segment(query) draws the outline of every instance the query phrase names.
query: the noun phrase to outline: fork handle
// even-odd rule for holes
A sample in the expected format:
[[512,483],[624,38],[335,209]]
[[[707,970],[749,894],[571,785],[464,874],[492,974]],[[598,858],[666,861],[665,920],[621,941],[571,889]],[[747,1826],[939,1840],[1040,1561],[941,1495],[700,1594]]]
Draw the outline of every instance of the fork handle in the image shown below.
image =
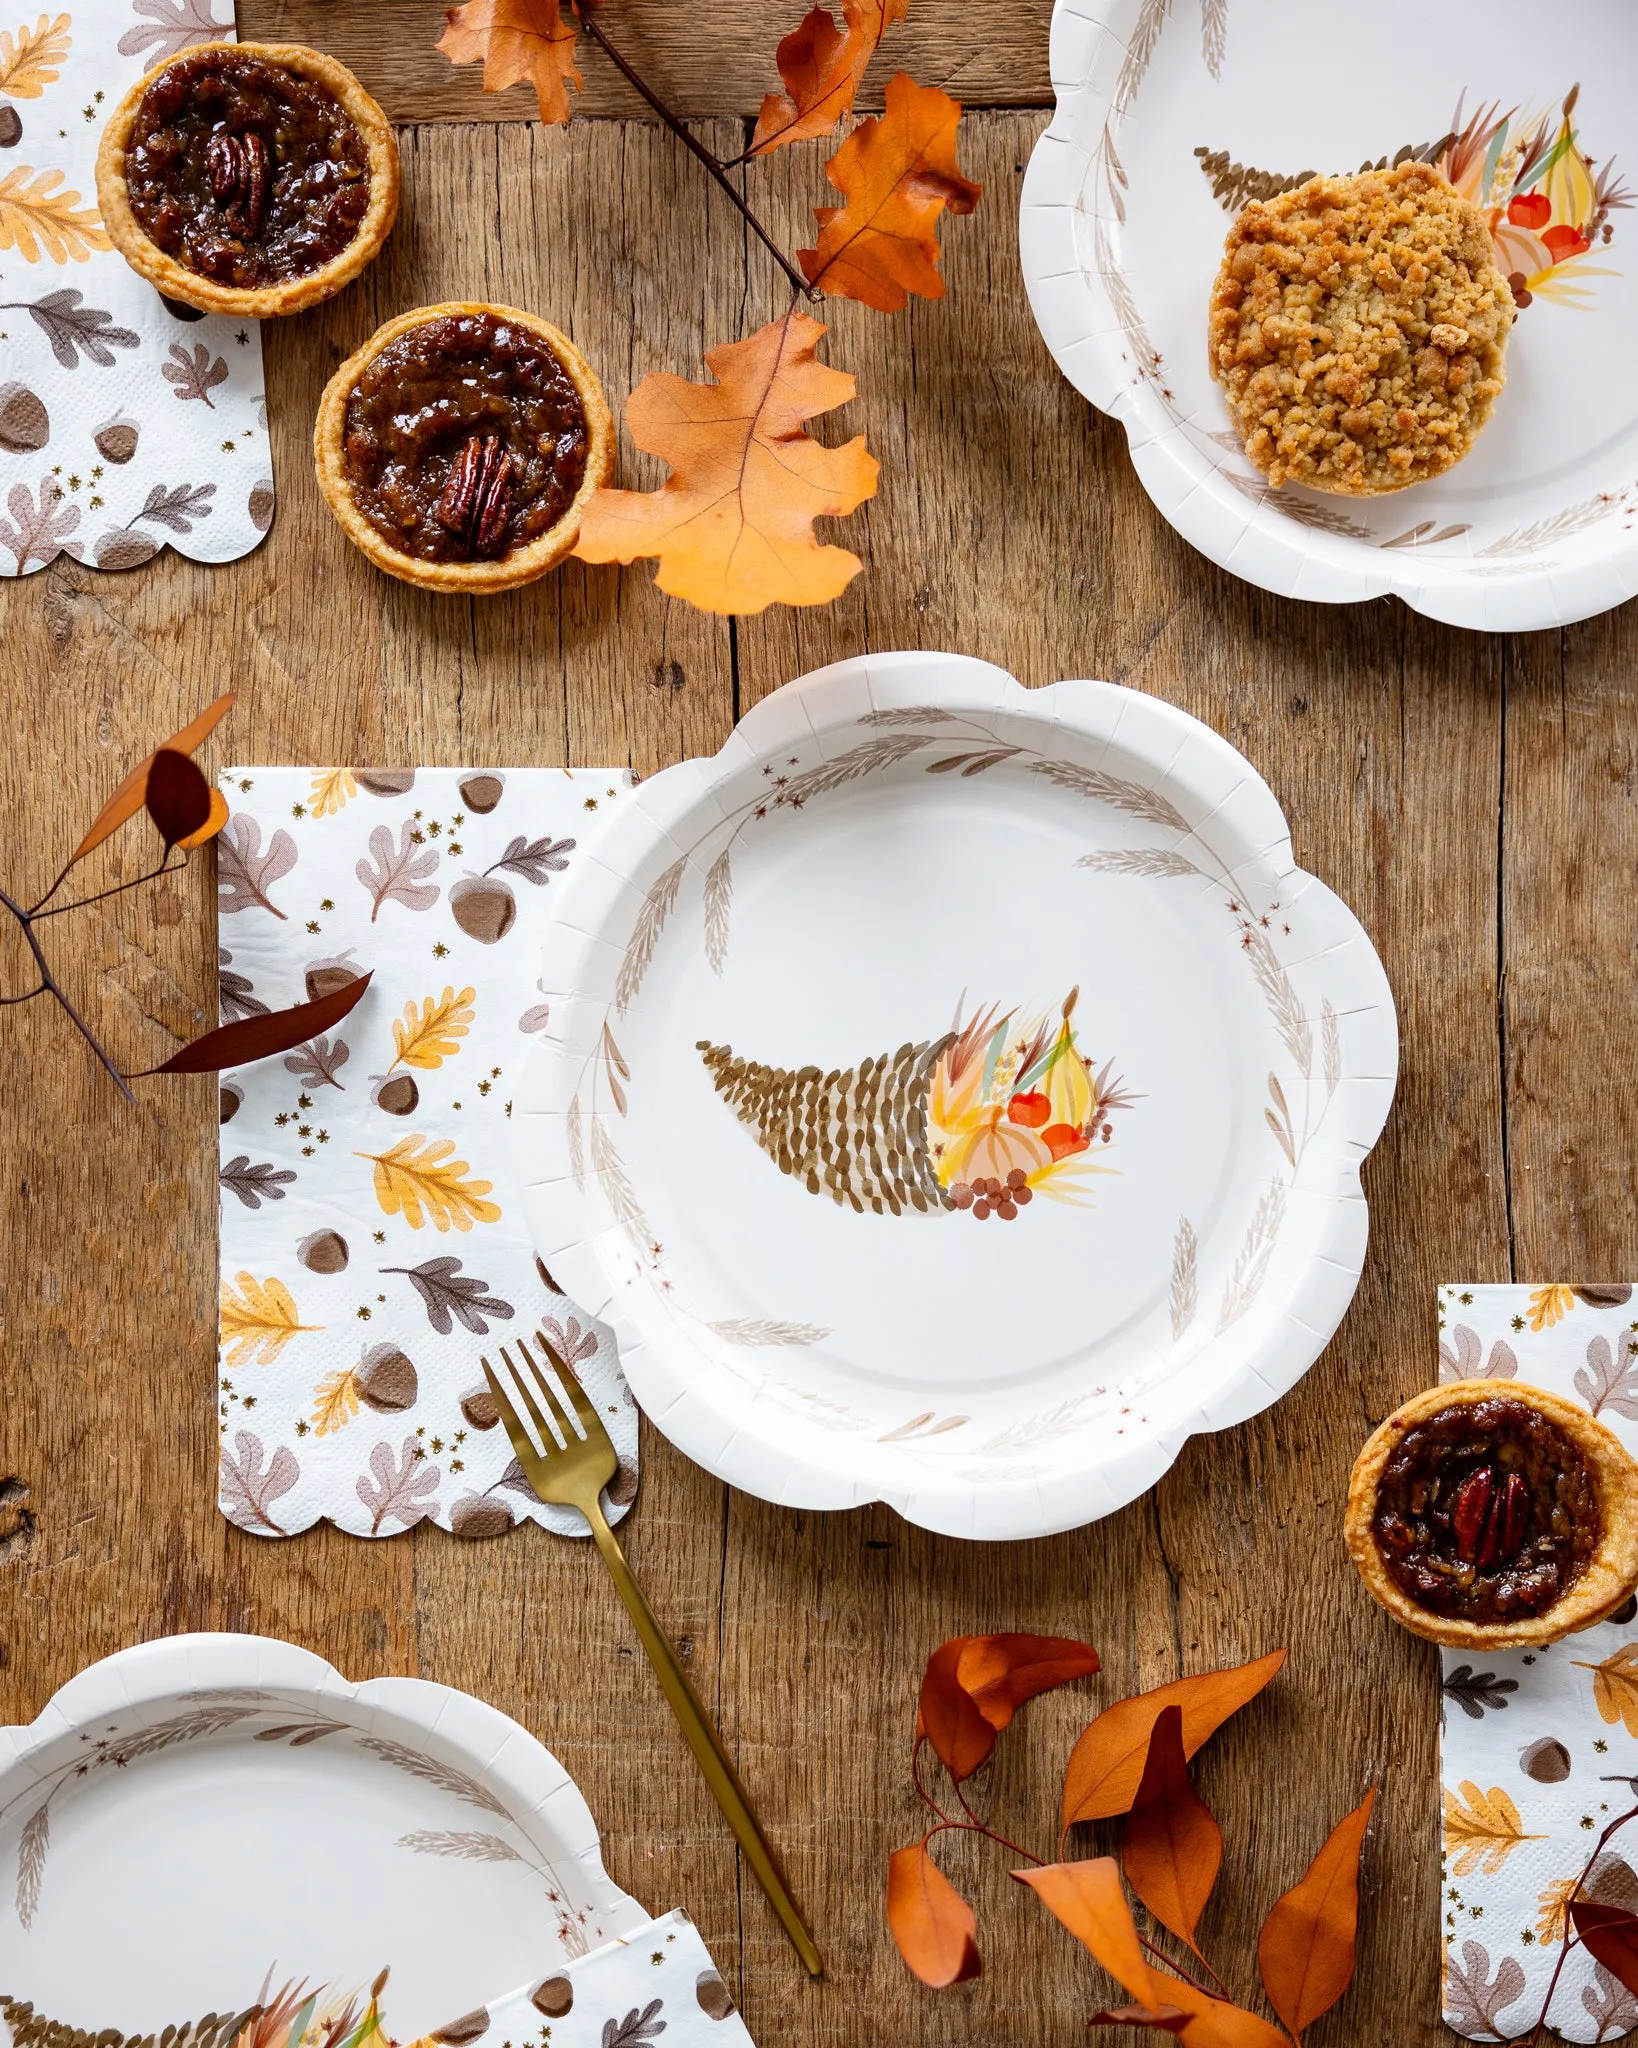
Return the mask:
[[771,1853],[735,1769],[706,1710],[693,1689],[675,1649],[653,1611],[598,1503],[588,1517],[596,1542],[685,1737],[756,1878],[769,1899],[811,1976],[818,1977],[823,1971],[822,1960]]

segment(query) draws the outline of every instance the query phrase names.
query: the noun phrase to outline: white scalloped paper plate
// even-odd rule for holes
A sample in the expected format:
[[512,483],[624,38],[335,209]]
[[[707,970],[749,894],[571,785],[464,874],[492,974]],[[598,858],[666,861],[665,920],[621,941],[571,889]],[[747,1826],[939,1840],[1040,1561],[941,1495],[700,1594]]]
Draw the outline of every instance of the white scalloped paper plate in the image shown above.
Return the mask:
[[[1393,1001],[1372,945],[1341,901],[1296,865],[1278,803],[1245,759],[1207,727],[1160,701],[1107,683],[1071,681],[1028,692],[997,667],[953,655],[900,654],[849,661],[794,682],[748,714],[717,758],[674,766],[643,786],[567,878],[544,950],[551,1019],[520,1085],[513,1127],[532,1231],[554,1279],[615,1326],[630,1387],[653,1420],[693,1459],[751,1493],[805,1509],[886,1501],[923,1527],[981,1539],[1040,1535],[1095,1520],[1153,1485],[1191,1433],[1243,1421],[1285,1393],[1321,1352],[1357,1286],[1368,1229],[1358,1170],[1390,1107],[1398,1056]],[[1012,1216],[956,1206],[965,1185],[1023,1173],[1032,1199]],[[943,1041],[988,1009],[980,1054],[964,1063]],[[1072,1045],[1040,1076],[1030,1070],[1056,1049],[1070,990]]]
[[644,1924],[648,1916],[605,1875],[593,1816],[559,1763],[525,1729],[477,1699],[420,1679],[388,1678],[350,1685],[324,1660],[287,1643],[247,1636],[194,1634],[147,1643],[93,1665],[58,1692],[31,1726],[0,1729],[0,2000],[9,2001],[13,2038],[27,2027],[17,2008],[63,2027],[132,2038],[245,2009],[292,1980],[321,1991],[320,2009],[365,2005],[376,1973],[389,1968],[382,2018],[394,2039],[413,2039],[541,1971]]
[[[1033,153],[1021,198],[1023,276],[1040,330],[1064,373],[1094,404],[1123,423],[1143,486],[1170,523],[1210,559],[1272,592],[1331,603],[1394,593],[1424,614],[1470,628],[1528,631],[1595,615],[1638,593],[1638,213],[1619,203],[1598,218],[1598,182],[1638,186],[1638,8],[1613,4],[1544,13],[1534,0],[1377,0],[1365,11],[1282,0],[1057,0],[1050,41],[1057,114]],[[1314,169],[1345,170],[1437,142],[1487,108],[1468,180],[1497,202],[1505,267],[1535,286],[1510,341],[1508,386],[1472,454],[1443,478],[1364,501],[1266,485],[1243,455],[1222,394],[1207,371],[1207,307],[1227,228],[1259,172],[1280,181]],[[1521,157],[1515,190],[1508,149],[1542,117],[1555,147],[1565,96],[1580,81],[1573,119],[1577,151],[1594,166],[1584,184],[1564,156],[1556,185]],[[1594,246],[1581,252],[1557,230],[1589,228]],[[1545,200],[1550,248],[1527,225]],[[1493,134],[1495,116],[1512,112],[1506,135]]]

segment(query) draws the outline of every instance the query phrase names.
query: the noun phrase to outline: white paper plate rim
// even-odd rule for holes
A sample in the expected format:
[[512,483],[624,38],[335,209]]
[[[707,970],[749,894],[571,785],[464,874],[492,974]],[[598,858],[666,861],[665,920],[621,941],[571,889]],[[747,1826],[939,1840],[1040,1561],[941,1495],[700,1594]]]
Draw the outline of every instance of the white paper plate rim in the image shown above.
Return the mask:
[[[687,1454],[736,1486],[789,1506],[836,1509],[885,1500],[914,1522],[949,1534],[998,1539],[1044,1535],[1095,1519],[1148,1490],[1191,1434],[1239,1423],[1279,1398],[1314,1362],[1345,1312],[1362,1268],[1368,1224],[1358,1169],[1385,1122],[1397,1073],[1397,1027],[1388,982],[1368,938],[1341,900],[1294,864],[1286,821],[1266,784],[1228,742],[1177,708],[1113,684],[1072,681],[1028,692],[1001,668],[959,656],[907,653],[845,661],[786,686],[749,713],[714,760],[683,763],[647,782],[561,895],[543,961],[552,1017],[521,1082],[513,1121],[517,1166],[537,1247],[554,1280],[615,1326],[630,1387],[651,1418]],[[1192,1364],[1146,1405],[1119,1410],[1105,1388],[984,1430],[944,1411],[858,1417],[805,1379],[803,1346],[830,1332],[693,1313],[672,1286],[621,1153],[629,1075],[612,1030],[659,947],[701,943],[684,919],[710,918],[714,837],[750,778],[805,752],[831,765],[815,789],[834,787],[844,757],[853,798],[870,779],[855,772],[884,734],[932,731],[944,716],[999,737],[1027,760],[1104,759],[1146,764],[1153,799],[1130,783],[1104,783],[1172,822],[1165,836],[1196,850],[1200,872],[1174,853],[1160,872],[1192,874],[1194,887],[1283,905],[1285,963],[1239,901],[1215,905],[1240,913],[1250,1002],[1271,1038],[1293,1046],[1285,1096],[1305,1086],[1316,1108],[1307,1142],[1258,1114],[1263,1191],[1229,1282],[1244,1298],[1196,1304],[1176,1270],[1193,1244],[1166,1245],[1174,1267],[1172,1327]],[[601,1110],[579,1093],[591,1064],[598,1063]],[[1203,872],[1219,847],[1239,868]]]

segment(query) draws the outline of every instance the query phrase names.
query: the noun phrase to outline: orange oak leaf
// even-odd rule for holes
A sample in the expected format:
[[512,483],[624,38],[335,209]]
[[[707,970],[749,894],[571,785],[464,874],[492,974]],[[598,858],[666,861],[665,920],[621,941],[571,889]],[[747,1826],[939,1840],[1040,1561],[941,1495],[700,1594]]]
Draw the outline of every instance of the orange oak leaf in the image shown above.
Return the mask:
[[886,313],[902,309],[911,293],[935,300],[945,294],[946,284],[938,269],[937,224],[942,213],[971,214],[983,189],[960,174],[956,159],[957,129],[962,111],[960,104],[936,87],[922,87],[900,71],[888,84],[884,114],[861,122],[826,166],[828,179],[846,200],[845,206],[816,208],[820,231],[817,248],[798,251],[798,260],[810,283],[829,295],[851,297]]
[[1338,2002],[1352,1979],[1355,1967],[1359,1867],[1364,1838],[1376,1797],[1373,1789],[1361,1804],[1336,1827],[1297,1886],[1274,1904],[1263,1926],[1258,1945],[1259,1966],[1269,2001],[1295,2037]]
[[712,348],[704,360],[717,382],[701,385],[661,372],[645,376],[626,407],[626,423],[637,446],[666,460],[674,472],[656,492],[599,489],[587,506],[575,554],[590,563],[623,562],[657,555],[659,589],[717,614],[755,614],[772,604],[811,605],[833,600],[864,566],[851,551],[818,542],[812,529],[816,517],[846,515],[875,493],[879,468],[860,437],[833,449],[807,435],[804,422],[850,401],[857,389],[853,377],[819,362],[814,351],[826,327],[794,309],[745,340]]
[[1181,1705],[1184,1757],[1192,1758],[1212,1734],[1269,1683],[1287,1659],[1283,1648],[1243,1666],[1177,1680],[1109,1708],[1092,1723],[1077,1742],[1066,1771],[1061,1826],[1127,1813],[1138,1795],[1154,1723],[1169,1704]]
[[583,82],[575,60],[576,20],[564,17],[561,0],[471,0],[447,13],[447,28],[437,47],[456,67],[482,60],[484,68],[483,90],[496,93],[525,80],[535,85],[542,121],[561,124],[571,120],[570,84],[579,90]]
[[890,1929],[905,1963],[920,1980],[936,1988],[978,1977],[983,1969],[975,1941],[976,1922],[969,1906],[933,1862],[925,1841],[893,1852],[889,1861],[887,1912]]
[[840,29],[826,7],[816,5],[780,43],[776,56],[785,91],[765,96],[748,154],[755,156],[803,139],[828,134],[852,108],[863,75],[888,26],[904,19],[910,0],[844,0],[844,27]]
[[917,1740],[926,1739],[957,1782],[971,1776],[992,1754],[998,1734],[1009,1725],[1018,1707],[1043,1692],[1100,1669],[1097,1652],[1080,1641],[1019,1634],[956,1638],[939,1647],[927,1664],[918,1704]]
[[1569,1910],[1577,1934],[1590,1954],[1619,1980],[1628,1991],[1638,1994],[1638,1917],[1626,1909],[1588,1899],[1576,1901]]
[[[229,710],[235,694],[228,691],[129,771],[94,819],[71,858],[70,865],[80,860],[145,806],[149,775],[158,751],[170,751],[191,755]],[[211,815],[197,832],[177,843],[188,849],[215,835],[227,818],[226,801],[213,798]]]
[[1145,1959],[1116,1861],[1108,1857],[1012,1871],[1013,1878],[1031,1888],[1059,1921],[1139,2003],[1149,2015],[1160,2013],[1163,1991],[1170,1996],[1171,1980],[1156,1977]]
[[1125,1828],[1121,1857],[1125,1875],[1135,1893],[1158,1921],[1199,1954],[1194,1932],[1220,1872],[1223,1845],[1221,1830],[1193,1785],[1184,1752],[1182,1707],[1173,1702],[1155,1720],[1140,1787]]

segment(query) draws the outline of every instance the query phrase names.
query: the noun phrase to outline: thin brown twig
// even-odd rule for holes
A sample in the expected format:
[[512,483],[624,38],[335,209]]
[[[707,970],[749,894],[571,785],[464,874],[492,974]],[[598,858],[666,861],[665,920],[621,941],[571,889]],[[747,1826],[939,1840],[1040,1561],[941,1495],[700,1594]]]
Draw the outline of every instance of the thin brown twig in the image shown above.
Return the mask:
[[171,873],[178,873],[187,866],[188,856],[184,850],[182,859],[174,865],[169,864],[168,855],[157,868],[126,881],[82,898],[48,909],[35,908],[26,914],[30,921],[60,915],[98,903]]
[[23,911],[6,893],[0,890],[0,902],[17,920],[42,976],[42,986],[55,997],[126,1099],[135,1107],[136,1099],[125,1078],[56,980],[32,927],[32,913]]
[[576,10],[589,35],[596,41],[613,64],[680,141],[688,148],[739,210],[748,225],[775,260],[798,293],[812,300],[820,296],[780,249],[730,178],[718,157],[701,143],[649,86],[611,41],[595,17],[596,0],[581,0]]

